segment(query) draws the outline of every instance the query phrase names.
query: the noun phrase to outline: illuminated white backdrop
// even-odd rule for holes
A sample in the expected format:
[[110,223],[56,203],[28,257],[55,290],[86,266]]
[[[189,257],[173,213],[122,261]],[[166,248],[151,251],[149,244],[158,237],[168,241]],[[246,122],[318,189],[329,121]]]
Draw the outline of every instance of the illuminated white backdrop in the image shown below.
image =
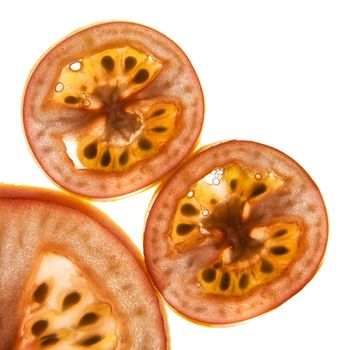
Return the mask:
[[[313,280],[297,295],[277,309],[265,315],[236,326],[227,328],[206,328],[189,322],[167,309],[173,350],[194,349],[208,350],[217,349],[276,350],[349,348],[348,325],[342,318],[350,312],[349,291],[349,259],[350,235],[348,217],[350,190],[349,142],[350,90],[350,38],[349,3],[345,1],[177,1],[170,2],[150,0],[146,1],[32,1],[22,2],[14,0],[2,3],[0,12],[1,72],[0,94],[1,108],[0,145],[1,154],[0,182],[57,188],[36,165],[26,144],[21,122],[21,98],[27,76],[38,58],[53,44],[72,31],[95,22],[110,20],[134,21],[154,28],[170,37],[185,51],[195,68],[202,84],[206,105],[205,123],[199,146],[226,139],[248,139],[268,144],[288,154],[306,169],[318,185],[324,197],[330,220],[330,239],[323,266]],[[141,193],[118,201],[94,204],[110,215],[130,236],[141,250],[145,215],[155,187]]]

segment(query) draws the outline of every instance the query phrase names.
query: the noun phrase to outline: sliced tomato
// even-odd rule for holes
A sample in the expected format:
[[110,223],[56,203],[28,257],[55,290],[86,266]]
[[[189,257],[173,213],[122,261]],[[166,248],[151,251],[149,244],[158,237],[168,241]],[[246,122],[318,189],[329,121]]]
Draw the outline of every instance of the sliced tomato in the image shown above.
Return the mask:
[[173,169],[193,148],[199,136],[203,120],[203,96],[199,81],[189,60],[177,45],[159,32],[138,24],[122,22],[110,22],[96,25],[72,34],[52,48],[38,63],[28,81],[23,100],[23,119],[25,132],[33,154],[45,172],[60,186],[72,192],[91,198],[110,198],[133,192],[156,181]]
[[196,155],[169,180],[160,191],[153,204],[147,220],[144,239],[144,252],[147,267],[156,286],[169,304],[179,312],[193,320],[210,324],[229,324],[252,318],[276,307],[297,293],[314,275],[318,269],[325,251],[328,234],[328,227],[326,209],[318,188],[306,172],[293,160],[276,149],[257,143],[244,141],[231,141],[212,146]]
[[1,308],[0,323],[1,349],[31,350],[48,349],[79,349],[84,348],[104,350],[125,349],[167,349],[167,330],[162,307],[144,269],[140,254],[128,239],[113,222],[96,209],[61,194],[46,190],[6,186],[0,186],[0,259],[1,263],[0,278]]

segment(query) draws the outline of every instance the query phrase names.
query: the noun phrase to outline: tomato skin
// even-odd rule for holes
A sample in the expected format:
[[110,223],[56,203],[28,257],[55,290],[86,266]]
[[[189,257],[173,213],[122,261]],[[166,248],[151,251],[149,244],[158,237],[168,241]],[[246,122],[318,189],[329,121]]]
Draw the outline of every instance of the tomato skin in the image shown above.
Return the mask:
[[[210,145],[200,150],[190,159],[160,188],[153,201],[147,219],[144,236],[144,252],[146,265],[154,283],[168,304],[180,314],[191,321],[206,325],[218,326],[237,323],[260,315],[280,305],[297,293],[311,280],[321,266],[326,248],[328,236],[328,219],[325,205],[318,187],[304,169],[291,158],[277,149],[256,142],[235,140]],[[301,248],[296,261],[286,269],[282,278],[270,281],[257,287],[246,295],[240,297],[206,294],[199,286],[196,276],[198,270],[216,257],[217,251],[204,241],[197,250],[193,247],[184,253],[175,251],[169,236],[178,201],[185,197],[194,184],[208,174],[215,168],[222,168],[233,162],[244,163],[244,166],[261,169],[272,168],[286,180],[289,192],[283,202],[294,201],[293,218],[303,215],[300,224],[305,232],[300,244]],[[276,206],[276,202],[268,204]]]
[[[106,232],[112,246],[117,241],[116,247],[118,252],[118,244],[130,254],[129,261],[134,265],[135,273],[135,282],[139,281],[145,287],[143,291],[155,313],[149,316],[154,323],[152,332],[156,334],[156,338],[160,345],[159,350],[169,349],[168,329],[166,315],[162,303],[156,293],[146,272],[142,256],[131,240],[108,216],[89,204],[56,191],[38,188],[0,184],[0,206],[7,205],[15,207],[13,217],[7,216],[2,225],[8,231],[7,221],[12,222],[11,229],[13,233],[13,243],[6,232],[1,232],[0,237],[1,245],[6,244],[9,250],[13,251],[19,245],[24,243],[18,239],[15,229],[18,223],[13,223],[14,217],[23,216],[23,220],[27,220],[26,215],[27,209],[30,214],[37,207],[46,209],[48,217],[56,212],[66,213],[67,221],[76,216],[85,217],[85,221],[93,221],[102,231]],[[22,276],[22,272],[14,271],[13,278],[21,283],[16,284],[17,290],[7,290],[13,283],[6,278],[5,267],[0,274],[2,297],[7,301],[12,294],[12,299],[8,306],[2,310],[1,321],[7,320],[6,327],[3,323],[0,332],[2,339],[0,346],[1,350],[13,348],[16,340],[19,320],[23,317],[23,310],[28,300],[19,294],[25,293],[26,286],[23,291],[20,287],[27,284],[25,280],[27,276]],[[35,249],[40,252],[37,257],[46,252],[53,252],[70,258],[74,262],[81,264],[69,245],[65,246],[65,242],[56,242],[48,240],[44,231],[42,237]],[[98,292],[108,301],[110,297],[100,283]],[[23,251],[28,251],[31,239],[30,228],[28,228],[27,241]],[[7,253],[0,254],[1,260],[9,263]],[[23,268],[23,274],[27,274],[28,266],[33,263],[28,261]],[[96,283],[95,276],[89,271],[87,275]],[[11,264],[6,265],[15,270]],[[6,214],[2,213],[2,221]],[[27,253],[19,251],[19,255]],[[115,301],[111,301],[113,309]],[[35,262],[32,267],[36,266]]]
[[[56,185],[82,197],[94,199],[109,199],[129,194],[151,185],[169,173],[192,152],[199,138],[204,118],[204,98],[198,77],[186,55],[176,44],[164,35],[146,26],[129,22],[108,22],[90,26],[75,32],[65,38],[49,50],[34,67],[28,79],[24,94],[22,108],[24,131],[33,156],[41,168]],[[171,97],[181,109],[174,137],[154,156],[146,160],[139,161],[127,170],[119,172],[96,171],[95,169],[78,169],[67,152],[61,135],[77,131],[81,126],[80,113],[65,106],[53,106],[47,93],[53,91],[62,67],[67,65],[82,57],[113,47],[119,47],[125,45],[131,45],[153,56],[159,57],[164,63],[164,68],[149,85],[135,94],[135,98],[140,99]],[[92,113],[88,112],[86,118],[90,118]]]

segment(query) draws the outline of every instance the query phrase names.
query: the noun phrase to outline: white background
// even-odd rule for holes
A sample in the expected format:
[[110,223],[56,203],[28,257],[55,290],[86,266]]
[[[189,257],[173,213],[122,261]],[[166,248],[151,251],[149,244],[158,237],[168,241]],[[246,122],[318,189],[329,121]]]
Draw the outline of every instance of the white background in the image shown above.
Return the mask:
[[[21,98],[27,76],[38,58],[54,43],[75,29],[98,21],[113,20],[133,21],[148,25],[164,33],[180,45],[192,62],[201,80],[206,102],[206,117],[200,145],[233,138],[255,140],[279,148],[303,165],[319,186],[326,202],[330,221],[330,239],[323,266],[314,279],[297,295],[273,312],[233,327],[223,328],[207,328],[190,323],[168,309],[172,350],[193,349],[264,349],[349,349],[349,308],[350,284],[349,258],[350,240],[349,222],[350,174],[349,139],[350,129],[347,123],[350,116],[350,20],[349,1],[197,1],[109,1],[13,1],[2,1],[0,12],[0,106],[0,182],[57,188],[37,166],[26,144],[21,123]],[[145,214],[154,188],[122,200],[95,204],[111,215],[141,248]]]

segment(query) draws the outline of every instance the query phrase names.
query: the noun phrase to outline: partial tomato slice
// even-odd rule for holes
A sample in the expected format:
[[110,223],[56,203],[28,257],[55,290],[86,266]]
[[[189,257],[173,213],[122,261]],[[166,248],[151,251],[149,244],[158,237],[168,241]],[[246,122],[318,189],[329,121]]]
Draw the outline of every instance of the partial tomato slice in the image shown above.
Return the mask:
[[295,294],[311,279],[318,269],[325,251],[328,233],[327,215],[321,195],[316,185],[304,170],[293,160],[279,151],[261,144],[245,141],[230,141],[213,146],[196,155],[169,180],[160,191],[154,202],[147,220],[144,239],[144,250],[147,267],[156,286],[170,305],[190,319],[209,324],[228,324],[248,319],[263,313],[279,305]]
[[147,276],[139,253],[129,240],[111,220],[92,207],[55,192],[18,187],[0,186],[0,293],[1,297],[0,326],[1,349],[31,350],[48,349],[58,350],[91,349],[101,350],[130,349],[167,350],[167,331],[161,304]]
[[193,148],[198,138],[203,123],[203,96],[199,81],[190,62],[178,46],[159,32],[141,25],[123,22],[112,22],[93,26],[70,35],[55,46],[40,60],[30,77],[24,94],[23,111],[24,129],[33,154],[43,169],[57,184],[70,191],[91,198],[110,198],[133,192],[154,182],[172,170]]

